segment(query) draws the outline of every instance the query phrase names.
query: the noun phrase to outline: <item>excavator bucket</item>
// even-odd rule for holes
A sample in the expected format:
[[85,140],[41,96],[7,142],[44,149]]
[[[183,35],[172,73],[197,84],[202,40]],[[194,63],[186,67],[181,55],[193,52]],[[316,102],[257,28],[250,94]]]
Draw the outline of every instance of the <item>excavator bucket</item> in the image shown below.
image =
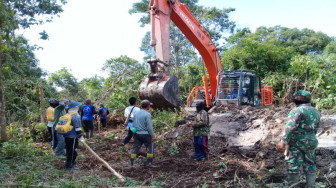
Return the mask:
[[139,96],[141,100],[147,99],[153,103],[153,108],[158,109],[172,109],[176,108],[178,109],[180,105],[178,84],[178,80],[176,76],[172,75],[168,76],[168,75],[163,76],[165,77],[155,80],[151,79],[148,77],[140,84],[139,91]]

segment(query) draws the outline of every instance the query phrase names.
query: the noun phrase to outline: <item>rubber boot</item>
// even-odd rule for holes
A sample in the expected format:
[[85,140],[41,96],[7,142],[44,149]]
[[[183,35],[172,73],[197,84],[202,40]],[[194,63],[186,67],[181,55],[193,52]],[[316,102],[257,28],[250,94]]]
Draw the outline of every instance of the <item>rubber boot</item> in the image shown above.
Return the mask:
[[310,174],[306,174],[306,188],[313,188],[315,187],[316,173],[308,173]]
[[153,168],[156,168],[157,166],[153,164],[153,158],[147,158],[146,166]]
[[299,174],[297,173],[289,173],[288,176],[288,184],[289,186],[294,184],[298,182],[299,182]]
[[90,132],[85,132],[85,136],[87,140],[88,139],[91,138],[88,136],[90,136],[89,133]]
[[93,130],[90,130],[89,134],[90,132],[90,138],[94,137],[93,136]]

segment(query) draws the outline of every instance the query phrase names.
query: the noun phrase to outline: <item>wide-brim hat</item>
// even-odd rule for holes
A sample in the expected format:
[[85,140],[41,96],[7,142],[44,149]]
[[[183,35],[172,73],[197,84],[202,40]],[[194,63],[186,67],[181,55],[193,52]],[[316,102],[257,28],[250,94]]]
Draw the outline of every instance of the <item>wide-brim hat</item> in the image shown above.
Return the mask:
[[69,109],[70,108],[74,108],[79,106],[83,104],[80,102],[74,101],[70,101],[68,105],[65,107]]

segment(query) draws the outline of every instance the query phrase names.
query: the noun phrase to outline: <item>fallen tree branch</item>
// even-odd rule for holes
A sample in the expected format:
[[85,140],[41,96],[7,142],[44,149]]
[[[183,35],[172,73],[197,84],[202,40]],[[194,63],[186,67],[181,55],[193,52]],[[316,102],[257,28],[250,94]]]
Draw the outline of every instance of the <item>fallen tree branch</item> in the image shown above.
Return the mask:
[[241,187],[244,187],[240,181],[240,180],[237,174],[239,167],[238,167],[235,172],[234,177],[234,181],[235,183],[237,179],[237,181]]
[[116,176],[121,182],[125,182],[125,178],[120,174],[113,169],[108,163],[97,155],[85,142],[85,140],[80,140],[81,142],[90,153],[100,161],[102,162],[104,166]]
[[295,186],[300,184],[301,182],[300,181],[296,183],[291,185],[292,186],[287,187],[290,188],[294,188]]
[[[220,159],[225,161],[225,158],[222,157],[214,154],[213,153],[209,153],[212,155],[216,157],[220,158]],[[228,169],[227,165],[223,164],[225,168],[224,173],[225,175]]]
[[325,173],[324,177],[330,186],[331,188],[332,184],[328,178],[326,174]]
[[106,91],[102,97],[94,103],[94,105],[97,109],[98,107],[98,105],[104,101],[107,97],[115,88],[116,84],[118,84],[126,73],[128,72],[126,68],[117,76],[117,78],[113,80],[111,87],[107,90]]
[[141,186],[143,186],[148,183],[151,182],[152,178],[153,180],[153,174],[151,177],[147,179],[142,182]]

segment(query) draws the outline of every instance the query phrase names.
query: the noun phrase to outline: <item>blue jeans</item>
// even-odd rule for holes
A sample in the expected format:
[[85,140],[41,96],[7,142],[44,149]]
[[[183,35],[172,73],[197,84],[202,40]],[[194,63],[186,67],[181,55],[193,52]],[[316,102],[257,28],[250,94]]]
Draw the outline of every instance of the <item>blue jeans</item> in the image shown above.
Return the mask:
[[57,132],[57,139],[58,141],[57,146],[55,151],[55,155],[60,156],[58,155],[63,155],[66,153],[64,152],[65,146],[65,139],[63,135],[62,134],[58,134]]
[[197,160],[201,160],[203,158],[207,158],[209,154],[208,147],[208,137],[206,136],[194,136],[194,143],[195,155],[195,159]]

